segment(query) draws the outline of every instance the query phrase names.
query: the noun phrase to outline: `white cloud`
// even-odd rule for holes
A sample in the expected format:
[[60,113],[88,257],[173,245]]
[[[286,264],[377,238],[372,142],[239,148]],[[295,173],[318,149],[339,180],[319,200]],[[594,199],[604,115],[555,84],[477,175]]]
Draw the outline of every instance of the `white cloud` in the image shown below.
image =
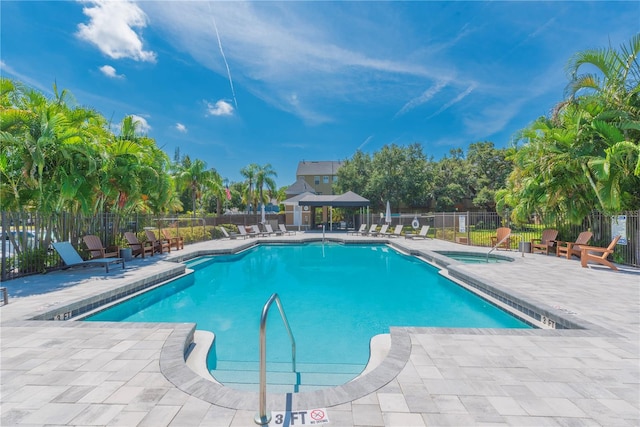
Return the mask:
[[99,68],[102,73],[106,76],[112,78],[120,79],[126,77],[122,74],[117,74],[117,73],[116,69],[112,66],[108,65],[103,65],[105,66],[99,67]]
[[146,119],[138,115],[132,114],[131,115],[133,123],[137,123],[136,128],[139,134],[146,134],[152,129],[150,125],[148,123]]
[[219,100],[214,104],[208,103],[210,102],[205,102],[206,104],[207,111],[206,115],[209,116],[211,115],[216,116],[229,116],[233,115],[234,111],[234,107],[229,103],[223,100]]
[[138,61],[155,62],[156,58],[155,52],[144,50],[143,42],[136,29],[143,29],[147,24],[147,15],[135,4],[128,1],[119,1],[97,0],[91,2],[91,6],[83,7],[83,13],[90,18],[88,24],[79,24],[76,35],[81,39],[85,40],[95,45],[106,55],[114,59],[129,58]]
[[432,118],[440,114],[452,106],[458,103],[468,96],[476,87],[476,84],[471,84],[465,91],[459,94],[456,97],[445,104],[437,111],[429,116],[428,119]]
[[[222,76],[228,77],[226,62],[234,72],[234,79],[255,95],[279,109],[290,112],[312,124],[333,122],[335,113],[328,102],[337,98],[348,99],[355,105],[390,98],[395,102],[406,97],[409,87],[398,89],[397,81],[413,80],[412,88],[427,81],[456,80],[457,71],[442,60],[425,61],[411,56],[418,53],[412,43],[405,42],[389,46],[390,41],[381,48],[379,42],[384,39],[359,38],[359,25],[372,25],[364,20],[354,20],[351,14],[332,15],[330,11],[341,9],[313,5],[295,6],[257,2],[143,2],[139,4],[150,17],[156,27],[165,31],[176,48],[191,55],[198,62]],[[218,48],[221,42],[225,47],[223,57]],[[331,15],[318,20],[317,13]],[[292,93],[297,94],[297,98],[291,98]],[[228,98],[234,97],[230,91]]]
[[175,128],[177,130],[182,133],[187,133],[188,131],[188,130],[184,124],[180,123],[176,123]]
[[398,117],[419,106],[426,103],[434,97],[438,93],[447,85],[447,81],[439,81],[433,86],[428,89],[419,96],[411,100],[402,107],[400,111],[398,111],[394,117]]

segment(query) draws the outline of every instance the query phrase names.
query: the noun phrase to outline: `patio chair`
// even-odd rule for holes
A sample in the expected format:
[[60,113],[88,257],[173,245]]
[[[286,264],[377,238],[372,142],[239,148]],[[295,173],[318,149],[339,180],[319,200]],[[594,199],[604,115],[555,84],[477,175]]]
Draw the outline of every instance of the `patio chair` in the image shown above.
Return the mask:
[[184,238],[181,236],[172,236],[172,235],[168,229],[162,229],[162,233],[164,238],[169,241],[170,245],[170,246],[175,247],[176,250],[183,249],[184,249]]
[[296,233],[295,231],[291,230],[287,230],[286,226],[283,224],[278,224],[279,230],[284,233],[282,234],[291,235],[295,235]]
[[389,226],[388,224],[383,224],[380,229],[380,230],[371,234],[371,235],[375,237],[385,235]]
[[152,257],[154,253],[154,249],[150,242],[140,242],[137,237],[135,233],[131,232],[125,232],[124,235],[127,241],[129,246],[132,250],[132,256],[136,257],[141,254],[143,259],[148,252]]
[[[259,224],[254,225],[250,226],[252,231],[248,233],[253,234],[257,237],[268,237],[269,233],[261,228]],[[263,226],[264,228],[264,223]]]
[[394,231],[385,233],[386,236],[393,237],[400,237],[403,229],[403,225],[396,225],[393,230]]
[[581,246],[585,246],[589,241],[593,235],[591,231],[582,231],[578,236],[574,242],[557,241],[557,246],[556,255],[559,257],[564,255],[568,260],[573,256],[580,258],[581,254]]
[[364,236],[369,235],[371,235],[372,236],[376,234],[377,225],[376,224],[372,224],[369,229],[369,230],[361,234]]
[[548,255],[550,249],[555,247],[558,230],[554,229],[544,229],[540,238],[535,238],[531,240],[531,252],[534,253],[539,252]]
[[284,234],[281,230],[274,231],[271,225],[272,224],[265,224],[264,226],[267,234],[270,235],[280,236]]
[[510,241],[511,229],[507,227],[501,227],[496,230],[496,236],[491,236],[491,247],[496,249],[501,248],[506,249],[510,249]]
[[170,254],[171,248],[170,241],[167,239],[157,239],[155,233],[150,230],[145,230],[145,234],[148,241],[151,242],[153,248],[155,252],[162,254],[166,250]]
[[220,226],[219,227],[224,237],[228,239],[236,239],[238,235],[238,233],[232,232],[228,232],[224,227]]
[[416,234],[413,233],[405,234],[405,238],[408,239],[418,239],[416,238],[426,239],[428,238],[427,234],[428,234],[430,227],[429,225],[423,225],[421,228],[420,232]]
[[238,230],[241,236],[243,236],[243,238],[251,237],[255,237],[256,235],[256,233],[252,232],[248,232],[244,226],[242,225],[238,225]]
[[105,258],[119,257],[119,246],[114,246],[104,247],[99,236],[93,235],[87,235],[82,238],[89,252],[90,259]]
[[617,235],[606,248],[590,246],[581,246],[581,253],[580,258],[582,267],[587,268],[588,266],[588,262],[605,265],[615,271],[619,270],[612,262],[608,260],[608,256],[614,252],[615,247],[620,239],[622,235]]
[[125,263],[123,258],[100,258],[84,260],[82,258],[70,242],[55,242],[51,244],[60,256],[64,263],[67,267],[84,266],[93,266],[97,265],[105,267],[108,274],[109,270],[109,264],[122,264],[122,268],[125,269]]
[[350,235],[363,235],[363,233],[365,233],[367,225],[368,224],[362,223],[364,224],[361,224],[359,229],[357,230],[351,231],[346,234]]

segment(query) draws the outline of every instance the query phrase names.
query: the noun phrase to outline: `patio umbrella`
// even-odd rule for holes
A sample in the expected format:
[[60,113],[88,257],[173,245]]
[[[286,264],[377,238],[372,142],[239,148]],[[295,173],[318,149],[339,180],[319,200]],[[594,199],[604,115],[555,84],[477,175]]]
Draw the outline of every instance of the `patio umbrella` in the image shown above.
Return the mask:
[[261,209],[261,222],[263,225],[266,221],[265,216],[265,209],[264,204],[262,204]]
[[387,201],[385,218],[385,222],[387,223],[391,223],[391,214],[390,203],[391,202]]

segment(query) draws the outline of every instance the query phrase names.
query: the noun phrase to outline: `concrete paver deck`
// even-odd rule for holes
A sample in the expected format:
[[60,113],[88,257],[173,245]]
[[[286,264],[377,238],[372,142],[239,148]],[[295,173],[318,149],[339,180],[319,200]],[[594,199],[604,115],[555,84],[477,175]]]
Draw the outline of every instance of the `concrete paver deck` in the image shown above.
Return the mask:
[[[512,263],[477,265],[452,263],[449,274],[488,284],[493,291],[531,306],[542,313],[582,328],[564,330],[544,329],[528,330],[417,328],[393,328],[390,352],[379,368],[346,387],[305,396],[294,396],[294,408],[312,409],[312,404],[338,402],[325,405],[332,425],[348,427],[470,425],[591,425],[640,426],[640,270],[627,268],[617,273],[602,267],[582,269],[579,262],[556,257],[500,251],[515,259]],[[184,266],[170,261],[213,252],[219,253],[253,245],[257,239],[212,241],[188,246],[183,250],[127,263],[127,270],[74,269],[5,282],[11,296],[9,305],[0,307],[1,328],[0,381],[2,426],[85,425],[128,426],[251,426],[257,410],[255,394],[234,392],[198,377],[184,363],[184,346],[191,336],[193,325],[164,323],[148,324],[29,320],[36,317],[47,318],[61,307],[80,307],[88,298],[100,302],[156,281],[182,273]],[[436,240],[388,239],[390,243],[408,251],[422,251],[427,257],[435,251],[457,250],[478,252],[484,250]],[[269,410],[285,410],[283,396],[269,396]],[[282,242],[318,238],[317,234],[300,234],[276,238]],[[367,240],[342,233],[326,235],[345,240]]]

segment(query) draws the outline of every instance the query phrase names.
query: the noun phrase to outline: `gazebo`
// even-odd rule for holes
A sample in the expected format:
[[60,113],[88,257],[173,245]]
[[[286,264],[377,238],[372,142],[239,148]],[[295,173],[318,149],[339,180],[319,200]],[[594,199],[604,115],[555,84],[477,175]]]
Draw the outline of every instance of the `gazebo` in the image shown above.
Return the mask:
[[[308,194],[298,200],[298,206],[315,208],[319,207],[324,208],[340,207],[367,208],[367,217],[369,212],[370,201],[359,195],[351,191],[349,191],[340,195],[322,195]],[[333,229],[332,209],[329,209],[329,230]]]

